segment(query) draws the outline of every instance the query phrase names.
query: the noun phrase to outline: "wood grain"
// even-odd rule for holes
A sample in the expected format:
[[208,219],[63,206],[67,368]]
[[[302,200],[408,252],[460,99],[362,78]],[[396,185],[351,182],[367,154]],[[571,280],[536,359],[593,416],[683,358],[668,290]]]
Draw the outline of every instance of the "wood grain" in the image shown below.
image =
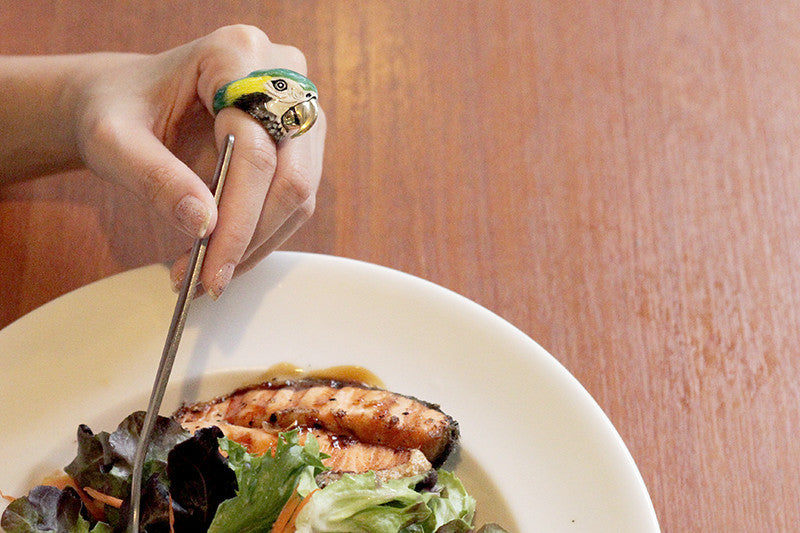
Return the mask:
[[[800,237],[800,38],[800,6],[795,2],[514,1],[264,2],[225,4],[206,2],[37,2],[24,9],[0,9],[0,50],[4,53],[66,53],[105,50],[159,51],[237,21],[261,26],[275,40],[303,49],[330,121],[324,176],[314,217],[284,248],[353,257],[407,271],[459,292],[498,313],[542,344],[584,384],[608,415],[630,449],[650,490],[663,531],[786,531],[800,524],[800,406]],[[111,274],[176,256],[188,244],[127,193],[106,185],[83,171],[0,188],[0,327],[61,294]]]

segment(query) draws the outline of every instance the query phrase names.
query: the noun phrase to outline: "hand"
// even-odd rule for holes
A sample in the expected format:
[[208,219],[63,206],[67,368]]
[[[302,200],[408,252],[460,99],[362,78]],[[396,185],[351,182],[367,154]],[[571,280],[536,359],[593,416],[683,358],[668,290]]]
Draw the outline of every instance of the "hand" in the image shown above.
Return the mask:
[[[315,125],[303,136],[281,142],[278,146],[257,122],[240,109],[225,108],[214,118],[211,111],[213,97],[218,88],[255,70],[282,67],[306,74],[306,60],[297,48],[271,43],[263,31],[247,26],[226,27],[190,43],[157,55],[108,54],[85,56],[103,68],[92,68],[82,77],[74,108],[77,145],[83,161],[100,177],[130,189],[152,205],[168,221],[194,237],[211,235],[201,276],[202,287],[217,299],[235,274],[248,269],[281,244],[312,215],[321,174],[326,122],[322,112]],[[235,147],[219,211],[203,178],[209,181],[214,169],[217,151],[228,133],[235,135]],[[188,253],[174,262],[171,272],[174,285],[179,286],[186,269]]]

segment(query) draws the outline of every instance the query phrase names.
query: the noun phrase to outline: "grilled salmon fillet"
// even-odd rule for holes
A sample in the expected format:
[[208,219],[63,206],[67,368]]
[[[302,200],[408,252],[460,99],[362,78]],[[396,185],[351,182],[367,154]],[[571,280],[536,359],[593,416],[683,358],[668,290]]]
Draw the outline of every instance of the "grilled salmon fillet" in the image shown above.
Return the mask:
[[[433,467],[419,450],[397,449],[360,442],[348,438],[335,436],[323,430],[308,428],[300,428],[299,444],[304,445],[308,435],[312,435],[317,439],[321,453],[331,456],[322,462],[333,471],[342,472],[364,472],[369,470],[380,471],[395,469],[412,461],[419,465],[426,466],[425,470]],[[274,451],[278,441],[280,431],[269,427],[259,428],[244,427],[224,422],[214,422],[204,419],[200,419],[193,422],[185,422],[181,425],[191,432],[210,425],[214,425],[220,428],[226,437],[244,446],[248,452],[259,455]],[[422,457],[414,456],[414,451]]]
[[243,388],[215,400],[182,407],[174,416],[186,428],[192,431],[203,426],[216,425],[231,439],[249,447],[253,453],[262,453],[273,446],[278,432],[297,427],[304,428],[318,439],[321,451],[332,456],[329,465],[333,470],[358,472],[396,468],[411,460],[412,450],[419,450],[434,467],[442,464],[458,439],[458,424],[435,405],[410,397],[357,383],[316,379],[302,379],[288,382],[268,382]]

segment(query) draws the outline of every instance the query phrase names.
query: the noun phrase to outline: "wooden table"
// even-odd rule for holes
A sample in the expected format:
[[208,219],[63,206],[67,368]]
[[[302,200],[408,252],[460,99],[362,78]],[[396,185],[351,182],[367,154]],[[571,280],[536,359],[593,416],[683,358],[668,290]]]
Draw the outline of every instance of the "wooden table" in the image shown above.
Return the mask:
[[[294,44],[305,52],[330,120],[323,180],[315,216],[284,248],[353,257],[406,271],[456,291],[503,316],[543,345],[580,380],[609,416],[638,463],[664,531],[780,531],[800,524],[800,310],[800,128],[800,5],[790,2],[509,1],[505,2],[259,2],[224,5],[208,2],[41,2],[0,9],[2,53],[56,53],[110,50],[159,51],[205,34],[222,25],[241,21],[263,27],[274,41]],[[118,272],[174,257],[188,243],[129,195],[79,171],[0,188],[0,327],[71,289]]]

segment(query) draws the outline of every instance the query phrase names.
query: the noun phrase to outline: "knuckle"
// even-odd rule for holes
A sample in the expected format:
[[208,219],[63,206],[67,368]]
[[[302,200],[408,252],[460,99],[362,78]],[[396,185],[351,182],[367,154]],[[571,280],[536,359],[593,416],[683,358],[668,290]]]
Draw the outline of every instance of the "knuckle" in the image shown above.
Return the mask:
[[80,119],[78,126],[80,132],[79,137],[79,142],[83,151],[89,156],[113,146],[119,143],[122,130],[116,122],[89,108]]
[[176,177],[173,169],[165,165],[157,164],[152,164],[145,170],[143,180],[141,180],[140,193],[147,200],[155,204],[163,204],[167,202],[167,195],[170,188],[170,184],[174,183]]
[[307,60],[303,52],[297,47],[289,45],[284,45],[282,50],[285,62],[295,70],[304,74],[307,72]]
[[166,166],[157,164],[150,164],[134,173],[120,159],[126,141],[125,136],[126,129],[124,124],[113,118],[97,113],[84,117],[80,126],[82,131],[79,142],[81,151],[88,167],[103,179],[120,184],[144,200],[157,204],[165,202],[165,191],[174,178],[174,172]]
[[261,56],[266,48],[270,46],[270,40],[265,32],[254,26],[239,24],[220,28],[198,41],[193,50],[194,57],[192,61],[196,64],[199,73],[198,80],[198,88],[202,94],[212,94],[217,88],[232,80],[231,76],[243,76],[247,74],[248,70],[239,71],[238,67],[250,64],[257,58]]
[[239,156],[244,164],[251,168],[253,172],[259,175],[273,176],[277,165],[277,153],[274,142],[268,137],[258,138],[251,140],[252,143],[247,150],[243,150]]
[[212,34],[217,38],[222,46],[230,47],[250,51],[254,51],[261,50],[271,42],[266,33],[258,27],[245,24],[236,24],[221,28]]
[[296,211],[297,216],[300,221],[304,222],[310,219],[313,215],[315,211],[316,205],[316,199],[315,195],[312,195],[304,202],[300,205]]
[[[307,72],[307,60],[302,51],[294,46],[273,43],[263,30],[255,26],[243,24],[237,24],[219,28],[198,42],[199,46],[194,49],[195,57],[194,62],[198,65],[200,94],[211,93],[234,78],[243,76],[253,70],[255,65],[262,65],[265,58],[272,58],[267,63],[276,63],[304,74]],[[250,70],[244,67],[249,64]]]
[[126,153],[127,134],[129,127],[122,121],[98,112],[84,118],[80,126],[82,131],[79,142],[81,151],[89,168],[103,179],[122,185],[144,200],[162,209],[168,209],[173,199],[170,194],[176,191],[175,184],[180,183],[180,172],[167,160],[159,161],[155,160],[149,161],[145,158],[131,158],[132,154]]
[[315,192],[314,182],[311,177],[309,172],[303,168],[296,168],[292,170],[277,176],[275,180],[276,193],[283,202],[291,207],[298,208],[314,198]]
[[226,246],[229,250],[235,250],[234,255],[240,258],[250,244],[252,231],[248,231],[246,227],[233,226],[228,228],[228,230],[225,236]]

